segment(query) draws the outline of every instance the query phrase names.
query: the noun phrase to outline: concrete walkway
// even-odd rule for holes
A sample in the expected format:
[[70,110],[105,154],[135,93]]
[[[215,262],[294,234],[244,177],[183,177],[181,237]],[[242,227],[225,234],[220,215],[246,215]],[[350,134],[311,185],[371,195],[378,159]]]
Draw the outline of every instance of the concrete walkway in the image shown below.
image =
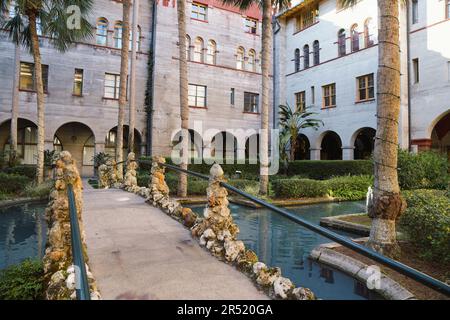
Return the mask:
[[101,190],[92,189],[85,180],[84,187],[84,206],[83,215],[90,265],[95,276],[103,299],[181,299],[185,300],[206,299],[267,299],[266,295],[259,291],[247,277],[232,267],[218,260],[197,244],[187,229],[158,209],[145,203],[142,197],[117,189]]

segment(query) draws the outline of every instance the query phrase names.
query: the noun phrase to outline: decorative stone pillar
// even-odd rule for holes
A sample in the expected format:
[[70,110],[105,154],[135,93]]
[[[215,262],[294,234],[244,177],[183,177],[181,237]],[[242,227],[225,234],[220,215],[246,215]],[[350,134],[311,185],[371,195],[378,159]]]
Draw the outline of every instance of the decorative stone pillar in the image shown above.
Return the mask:
[[[83,204],[82,197],[82,182],[76,164],[71,155],[68,151],[62,151],[56,163],[56,178],[54,188],[50,195],[50,201],[46,209],[46,218],[48,222],[48,237],[47,246],[43,260],[44,266],[45,279],[47,284],[46,293],[46,298],[51,300],[58,299],[75,299],[75,269],[72,265],[73,261],[71,242],[71,232],[68,197],[67,192],[69,183],[73,186],[73,190],[74,194],[81,237],[83,254],[86,263],[88,262],[83,225],[81,217],[81,212]],[[99,294],[96,287],[92,274],[88,272],[89,283],[91,291],[92,298],[99,298]]]
[[130,192],[136,193],[140,191],[140,189],[137,184],[136,171],[138,164],[135,159],[135,154],[134,152],[130,152],[127,157],[126,172],[124,180],[124,186],[123,184],[124,189]]
[[315,149],[311,148],[310,151],[310,156],[311,160],[321,160],[321,148]]
[[342,152],[343,160],[354,160],[354,147],[342,147]]

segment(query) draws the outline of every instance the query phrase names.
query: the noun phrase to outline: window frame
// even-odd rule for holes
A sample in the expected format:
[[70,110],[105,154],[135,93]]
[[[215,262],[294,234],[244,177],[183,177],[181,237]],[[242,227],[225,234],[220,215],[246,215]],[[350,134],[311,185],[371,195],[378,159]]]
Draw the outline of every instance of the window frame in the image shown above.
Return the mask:
[[[254,114],[258,114],[260,113],[259,106],[259,93],[250,92],[244,91],[244,105],[243,107],[244,113]],[[250,103],[249,107],[251,108],[249,109],[245,107]],[[256,108],[253,107],[257,106],[256,107]],[[256,110],[256,111],[253,110],[257,109]]]
[[420,81],[420,62],[419,58],[415,58],[413,59],[412,60],[412,65],[413,71],[412,69],[413,75],[413,84],[418,84]]
[[350,30],[351,44],[351,52],[356,52],[360,50],[360,34],[357,29],[358,28],[358,24],[353,24]]
[[[196,37],[194,40],[194,44],[193,57],[192,61],[202,63],[204,63],[205,59],[204,54],[204,40],[200,37]],[[200,43],[200,47],[196,46]],[[199,57],[199,60],[196,58]],[[200,49],[199,50],[199,51],[196,50]]]
[[[363,102],[371,101],[375,100],[375,77],[374,73],[370,73],[372,74],[368,74],[357,77],[356,80],[357,91],[356,96],[356,103]],[[364,91],[365,97],[363,100],[361,97],[361,91]],[[362,88],[360,85],[362,79],[364,81],[364,85]],[[372,96],[370,96],[370,89],[372,89]],[[370,87],[370,79],[372,79],[372,84]]]
[[[32,62],[20,61],[19,76],[19,91],[32,92],[36,92],[35,70],[35,64]],[[30,68],[31,76],[30,74],[33,87],[32,89],[22,87],[22,65],[28,65]],[[41,64],[42,70],[42,72],[43,90],[45,94],[48,94],[48,84],[49,66],[45,64]]]
[[302,31],[310,27],[316,23],[318,22],[319,10],[319,4],[315,4],[307,7],[295,17],[295,33],[301,32]]
[[295,92],[295,99],[296,111],[299,111],[304,112],[306,108],[306,91]]
[[320,44],[319,40],[315,40],[313,43],[313,63],[315,66],[320,64]]
[[[195,101],[195,103],[193,106],[189,101],[189,107],[194,108],[199,108],[206,109],[207,107],[207,87],[206,85],[202,85],[190,83],[188,85],[188,102],[190,99],[190,97],[194,97]],[[204,88],[204,95],[203,97],[198,95],[198,88],[200,87]],[[199,105],[198,102],[199,98],[203,98],[203,106]],[[191,90],[189,90],[193,87],[195,87],[195,95],[191,95]]]
[[[236,69],[239,70],[245,70],[245,49],[242,47],[238,47],[236,55]],[[242,57],[241,58],[241,59],[238,58]],[[241,67],[238,66],[241,65]]]
[[217,44],[214,40],[210,39],[209,39],[207,44],[206,61],[207,64],[216,65],[216,60]]
[[[82,97],[83,95],[84,74],[84,70],[79,68],[75,68],[74,73],[73,89],[72,94],[74,96]],[[80,88],[80,92],[78,93],[75,92],[76,85],[79,81],[81,83]],[[77,79],[77,71],[81,71],[81,80],[79,79]]]
[[114,48],[118,49],[122,49],[123,35],[123,22],[121,21],[117,21],[114,25],[113,37],[114,41]]
[[[101,17],[97,19],[96,26],[96,45],[103,46],[107,46],[108,44],[108,32],[109,22],[106,18],[102,17]],[[98,41],[100,37],[104,39],[104,43],[101,43]],[[104,30],[105,33],[99,33],[99,30]],[[99,26],[103,26],[105,28],[99,28]]]
[[[190,19],[201,21],[206,22],[208,21],[208,6],[197,2],[192,2],[191,9]],[[199,11],[200,8],[204,8],[205,11],[204,14]],[[204,16],[204,19],[200,18],[200,16]]]
[[[256,35],[258,30],[258,24],[259,20],[254,18],[246,17],[244,20],[244,24],[245,32],[251,34]],[[249,22],[253,24],[254,25],[249,25]]]
[[419,23],[419,4],[418,0],[412,0],[411,9],[411,23],[414,25],[418,23]]
[[[322,109],[328,109],[335,108],[337,105],[336,92],[336,83],[332,83],[327,85],[322,86]],[[329,99],[329,103],[328,105],[326,104],[327,98]],[[332,103],[333,101],[333,96],[334,98],[334,104]],[[327,90],[329,90],[328,92],[327,94]]]
[[346,33],[345,29],[341,29],[338,33],[338,56],[341,57],[345,56],[347,54],[346,41]]
[[[106,99],[113,100],[117,100],[119,99],[120,89],[120,74],[111,73],[109,72],[105,72],[104,83],[104,91],[103,98]],[[106,79],[107,75],[112,76],[114,76],[114,87],[110,86],[106,86]],[[114,88],[114,92],[113,96],[115,97],[107,97],[106,94],[106,90],[105,92],[106,87],[110,88]],[[116,97],[117,95],[117,99]]]
[[303,46],[303,59],[304,69],[308,69],[310,66],[310,48],[308,44],[307,44]]
[[246,70],[252,72],[256,72],[256,51],[252,49],[250,49],[248,55],[247,63],[246,68]]

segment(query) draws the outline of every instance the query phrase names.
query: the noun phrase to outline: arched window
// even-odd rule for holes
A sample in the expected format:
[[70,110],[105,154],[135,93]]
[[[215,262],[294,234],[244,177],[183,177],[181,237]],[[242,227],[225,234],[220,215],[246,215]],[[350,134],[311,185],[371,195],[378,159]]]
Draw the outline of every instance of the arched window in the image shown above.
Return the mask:
[[191,59],[191,39],[189,35],[186,35],[186,57],[187,61],[190,61]]
[[55,135],[54,137],[53,146],[55,151],[58,152],[64,151],[63,150],[63,146],[59,138]]
[[304,67],[305,69],[310,67],[310,56],[309,45],[305,45],[303,48],[303,53]]
[[83,147],[83,157],[82,162],[83,166],[93,166],[94,164],[94,160],[93,160],[95,152],[95,148],[94,137],[92,134],[86,141]]
[[295,72],[298,72],[300,69],[300,50],[297,48],[295,51],[294,57],[295,67]]
[[[141,30],[140,26],[137,26],[136,46],[136,51],[140,51],[140,46]],[[130,51],[132,50],[133,32],[131,27],[130,30],[129,45],[129,49]]]
[[339,56],[343,56],[346,55],[346,34],[344,29],[341,29],[338,34],[338,52]]
[[203,56],[203,52],[204,44],[203,39],[199,37],[198,36],[195,40],[194,47],[194,61],[199,62],[204,62]]
[[256,52],[252,49],[250,49],[248,55],[248,59],[247,70],[249,71],[256,72]]
[[359,33],[357,29],[359,25],[355,24],[351,27],[351,39],[352,47],[351,45],[352,51],[353,52],[355,52],[359,50],[360,49],[359,40]]
[[370,47],[374,45],[374,40],[373,40],[376,35],[374,34],[372,34],[374,28],[373,27],[372,18],[368,18],[365,22],[364,27],[364,38],[365,46],[366,48]]
[[[17,139],[17,156],[22,160],[22,164],[36,164],[38,151],[37,150],[37,127],[32,127],[28,126],[18,130]],[[7,152],[10,150],[10,141],[4,147],[4,151]]]
[[316,40],[315,42],[314,40],[313,46],[314,64],[315,65],[321,64],[320,63],[320,44],[318,40]]
[[122,41],[123,25],[121,21],[117,21],[114,27],[114,47],[117,48],[121,49],[122,47]]
[[244,60],[245,52],[244,48],[240,47],[237,49],[236,62],[236,68],[240,70],[243,70],[244,68]]
[[98,45],[102,45],[106,46],[107,44],[108,21],[107,19],[102,17],[97,20],[96,31],[96,44]]
[[210,40],[208,41],[207,54],[207,61],[205,61],[209,64],[211,64],[215,65],[216,63],[216,52],[217,48],[216,44],[214,40]]

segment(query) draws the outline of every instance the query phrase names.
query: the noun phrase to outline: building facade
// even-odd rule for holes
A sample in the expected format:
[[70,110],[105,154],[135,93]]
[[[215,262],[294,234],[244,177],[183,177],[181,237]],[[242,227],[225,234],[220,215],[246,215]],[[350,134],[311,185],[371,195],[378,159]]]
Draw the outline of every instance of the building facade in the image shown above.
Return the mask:
[[[303,1],[277,16],[278,29],[274,41],[277,64],[275,68],[275,105],[288,103],[292,108],[309,107],[325,125],[318,130],[306,129],[299,138],[299,148],[296,159],[337,160],[365,159],[371,156],[376,129],[376,84],[378,57],[378,10],[376,1],[363,0],[350,8],[341,8],[336,0]],[[447,150],[450,119],[447,115],[450,110],[450,91],[449,74],[450,49],[448,41],[443,41],[444,35],[450,35],[449,1],[431,0],[412,1],[410,6],[401,6],[400,15],[401,75],[401,98],[399,136],[399,143],[402,148],[416,150],[433,149]],[[414,79],[415,73],[421,79]]]

